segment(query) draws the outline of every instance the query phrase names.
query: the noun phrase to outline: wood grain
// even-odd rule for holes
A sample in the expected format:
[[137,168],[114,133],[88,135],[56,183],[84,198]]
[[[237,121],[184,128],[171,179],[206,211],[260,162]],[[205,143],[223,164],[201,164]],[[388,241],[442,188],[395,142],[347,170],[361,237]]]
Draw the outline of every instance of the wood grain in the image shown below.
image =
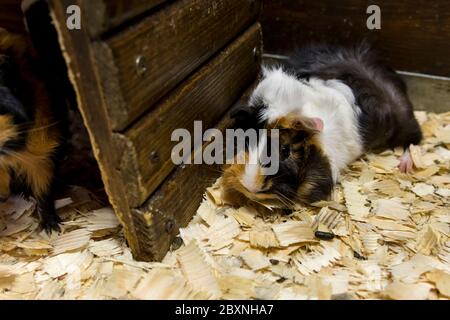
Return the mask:
[[[255,21],[261,2],[257,0],[217,0],[213,1],[197,0],[179,0],[141,21],[137,24],[108,39],[103,50],[99,55],[112,60],[110,70],[114,69],[118,79],[118,84],[112,84],[108,76],[103,76],[102,85],[105,92],[115,92],[115,94],[105,94],[108,103],[113,129],[120,131],[141,115],[203,63],[247,27]],[[141,67],[136,66],[138,59]]]
[[82,3],[87,19],[87,25],[91,37],[96,37],[133,19],[167,0],[84,0]]
[[142,246],[139,240],[135,235],[135,229],[126,197],[123,197],[124,192],[124,185],[120,175],[115,169],[118,159],[112,143],[112,135],[105,104],[98,88],[98,79],[95,70],[100,67],[92,59],[92,49],[86,29],[76,30],[68,30],[65,25],[66,9],[68,5],[81,3],[73,0],[49,0],[49,6],[51,15],[60,39],[60,44],[68,69],[69,77],[76,93],[77,102],[90,138],[94,155],[99,165],[106,192],[119,220],[122,224],[125,236],[132,251],[135,256],[145,255],[146,248]]
[[[216,179],[220,176],[220,165],[188,165],[183,167],[178,167],[165,182],[140,208],[132,210],[133,217],[136,228],[138,238],[149,248],[147,256],[141,257],[144,260],[161,260],[169,249],[173,240],[178,233],[179,228],[186,226],[192,218],[202,200],[203,195],[207,187],[213,184]],[[227,112],[216,127],[222,131],[231,126],[232,122]],[[251,90],[247,90],[235,105],[236,107],[245,102],[246,102]]]
[[[167,221],[163,214],[157,219],[156,215],[136,214],[150,207],[140,207],[154,190],[164,192],[150,198],[154,201],[166,194],[177,192],[171,179],[177,177],[176,181],[187,185],[186,193],[196,192],[179,202],[187,211],[179,210],[181,224],[186,222],[192,216],[204,187],[212,181],[201,171],[188,171],[178,168],[168,161],[170,154],[170,134],[174,128],[183,127],[190,129],[196,119],[204,120],[204,127],[212,127],[239,97],[243,91],[257,76],[261,54],[261,27],[255,24],[233,41],[239,32],[228,25],[238,26],[237,21],[230,21],[221,28],[230,32],[228,40],[217,34],[218,25],[203,26],[207,31],[201,30],[204,34],[198,37],[200,42],[182,38],[191,49],[174,46],[182,57],[200,56],[195,61],[189,60],[189,65],[181,70],[177,56],[172,54],[173,60],[165,62],[174,68],[172,92],[126,130],[121,133],[114,130],[117,119],[112,121],[112,114],[122,116],[120,108],[111,114],[111,104],[119,105],[126,100],[114,88],[122,88],[124,81],[136,81],[127,71],[116,66],[112,43],[119,38],[92,38],[88,28],[70,31],[65,27],[66,7],[72,4],[80,5],[85,11],[86,0],[49,0],[50,12],[57,31],[70,78],[75,90],[78,105],[88,132],[94,155],[98,163],[108,197],[124,229],[125,236],[135,258],[148,260],[159,259],[164,255],[176,230],[174,224]],[[130,54],[141,51],[134,51],[139,44],[146,43],[148,49],[152,43],[160,45],[161,39],[156,34],[164,34],[160,29],[154,36],[151,29],[146,29],[151,39],[144,42],[142,22],[127,29],[131,37]],[[169,231],[169,237],[154,238],[157,231],[152,227],[162,225]],[[149,98],[147,106],[142,105],[142,113],[155,101]],[[175,24],[172,29],[182,35],[184,31]],[[144,77],[140,86],[153,86]],[[191,4],[200,2],[199,6],[211,3],[192,0]],[[172,38],[165,37],[163,42],[171,43]],[[195,15],[190,17],[191,24],[198,25],[194,22]],[[235,14],[228,17],[236,19],[242,16]],[[217,14],[220,8],[216,7],[212,13]],[[180,0],[172,5],[188,2]],[[189,187],[195,180],[196,188]],[[162,201],[161,208],[169,204]],[[163,69],[171,71],[167,64]],[[202,166],[191,166],[197,170]],[[191,63],[197,66],[191,70]],[[156,147],[157,158],[153,155]],[[214,1],[221,4],[227,1]],[[166,21],[157,20],[164,25]],[[193,12],[199,8],[192,7]],[[230,2],[230,8],[235,4]],[[104,84],[108,79],[110,84]],[[191,46],[198,45],[196,49]]]
[[407,84],[408,94],[414,106],[415,110],[424,110],[430,112],[441,113],[450,111],[450,78],[445,79],[443,78],[431,78],[419,74],[415,75],[410,74],[406,75],[404,73],[403,78]]
[[126,185],[128,200],[131,207],[136,207],[142,204],[174,168],[171,158],[171,151],[176,142],[171,142],[171,133],[178,128],[186,128],[191,134],[193,140],[193,126],[195,120],[202,120],[203,131],[214,125],[224,113],[242,93],[243,89],[256,78],[259,68],[260,60],[261,36],[260,27],[257,23],[211,61],[187,80],[156,108],[144,116],[124,134],[114,134],[115,139],[121,158],[119,167]]
[[448,57],[450,50],[450,1],[444,0],[429,1],[425,0],[410,1],[402,0],[397,1],[383,0],[374,3],[381,7],[381,30],[369,30],[366,26],[366,20],[369,16],[366,12],[367,7],[375,2],[363,0],[345,0],[341,1],[329,0],[314,1],[310,0],[271,0],[263,2],[261,21],[263,28],[265,51],[269,53],[288,54],[291,50],[310,42],[326,41],[334,43],[353,43],[364,38],[368,39],[384,52],[392,66],[398,70],[418,72],[446,76],[450,76],[450,61]]

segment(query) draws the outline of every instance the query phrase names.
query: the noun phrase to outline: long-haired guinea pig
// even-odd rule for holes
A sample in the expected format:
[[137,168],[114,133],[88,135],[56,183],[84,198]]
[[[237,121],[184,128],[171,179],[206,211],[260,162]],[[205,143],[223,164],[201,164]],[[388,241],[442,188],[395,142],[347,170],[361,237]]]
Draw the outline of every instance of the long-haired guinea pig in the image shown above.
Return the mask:
[[5,29],[0,29],[0,199],[5,200],[12,194],[22,194],[26,197],[33,196],[36,200],[42,228],[48,232],[59,229],[59,219],[55,211],[53,198],[55,165],[60,143],[59,129],[53,117],[45,85],[36,72],[34,58],[26,40],[19,36],[8,33]]
[[[406,92],[406,86],[398,75],[381,61],[375,52],[366,43],[353,47],[340,47],[321,45],[307,47],[295,53],[284,67],[263,68],[262,79],[251,94],[248,105],[233,112],[232,116],[235,120],[235,127],[244,129],[255,128],[279,128],[279,171],[272,175],[262,175],[263,165],[235,164],[225,166],[222,181],[226,191],[225,198],[241,201],[248,199],[258,202],[275,202],[284,207],[291,207],[298,202],[309,203],[328,199],[342,169],[365,152],[401,146],[405,151],[400,160],[399,169],[404,172],[412,170],[412,161],[407,148],[412,144],[419,144],[422,134]],[[247,154],[254,152],[249,148]]]

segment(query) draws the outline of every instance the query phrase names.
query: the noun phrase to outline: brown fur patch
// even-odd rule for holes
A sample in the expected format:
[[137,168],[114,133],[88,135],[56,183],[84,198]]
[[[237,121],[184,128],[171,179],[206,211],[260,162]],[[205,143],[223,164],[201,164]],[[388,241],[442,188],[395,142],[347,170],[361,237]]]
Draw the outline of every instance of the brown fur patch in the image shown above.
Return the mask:
[[276,128],[281,130],[280,137],[280,145],[290,145],[295,155],[295,151],[303,150],[307,150],[309,146],[314,145],[320,150],[322,155],[324,155],[322,146],[317,133],[321,132],[316,127],[315,121],[310,118],[291,113],[287,115],[278,119],[278,120],[268,124],[268,128],[272,129]]
[[10,193],[10,175],[6,167],[0,167],[0,198],[3,200],[9,197]]
[[2,28],[0,28],[0,53],[6,54],[15,57],[21,57],[26,51],[29,46],[25,38],[19,35],[13,34]]
[[268,128],[282,128],[291,129],[299,131],[306,131],[312,134],[320,132],[316,127],[315,122],[311,119],[307,117],[301,116],[291,113],[280,118],[273,122],[268,124]]
[[[19,151],[12,151],[1,157],[1,165],[6,171],[11,170],[15,172],[16,176],[26,182],[32,191],[34,196],[38,198],[44,195],[49,189],[54,172],[54,165],[52,156],[59,144],[59,130],[52,115],[50,107],[50,103],[44,83],[30,70],[25,53],[32,53],[29,49],[27,40],[23,37],[11,34],[0,28],[0,54],[4,54],[13,57],[19,69],[20,79],[31,92],[21,92],[22,95],[26,95],[33,98],[34,117],[32,125],[27,128],[27,138],[25,148]],[[0,135],[0,144],[5,138],[5,141],[14,134],[18,132],[17,128],[13,126],[11,116],[2,116],[0,119],[0,128],[7,128]]]
[[[36,103],[35,119],[33,124],[28,133],[25,149],[9,154],[3,157],[2,162],[15,172],[17,176],[23,178],[31,188],[35,196],[39,197],[48,190],[54,172],[53,162],[51,157],[59,143],[58,131],[56,129],[48,109],[48,103],[46,96],[40,95],[40,99]],[[40,89],[38,85],[36,90]]]
[[300,185],[297,192],[299,196],[300,199],[305,202],[308,202],[308,197],[312,190],[314,189],[315,185],[313,181],[305,181],[304,183],[300,184]]
[[[266,193],[264,191],[269,189],[272,185],[272,181],[267,181],[265,177],[261,173],[261,167],[259,170],[255,183],[262,193],[253,193],[248,190],[242,185],[241,180],[245,173],[245,164],[235,164],[227,165],[224,169],[224,173],[222,177],[223,184],[226,190],[230,193],[231,197],[238,198],[242,198],[232,194],[236,192],[246,197],[247,199],[255,201],[260,201],[273,200],[278,198],[276,194]],[[245,160],[248,161],[249,157],[247,153],[245,155]]]
[[0,147],[4,145],[7,142],[17,137],[18,131],[16,126],[14,125],[13,118],[11,115],[0,115]]

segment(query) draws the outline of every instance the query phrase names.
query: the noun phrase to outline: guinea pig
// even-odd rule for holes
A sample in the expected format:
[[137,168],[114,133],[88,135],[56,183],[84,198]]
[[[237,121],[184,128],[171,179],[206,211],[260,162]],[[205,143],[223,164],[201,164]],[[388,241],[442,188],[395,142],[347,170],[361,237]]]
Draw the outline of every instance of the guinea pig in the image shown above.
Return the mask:
[[60,220],[55,210],[53,194],[54,190],[54,175],[60,143],[59,128],[52,114],[49,97],[44,83],[36,72],[34,57],[26,40],[19,36],[9,33],[5,29],[0,29],[0,199],[5,200],[12,194],[21,194],[27,197],[35,197],[37,204],[37,210],[40,217],[41,227],[48,232],[59,229]]
[[[262,78],[252,93],[247,105],[232,112],[236,128],[248,129],[253,128],[278,129],[279,150],[271,150],[279,153],[279,171],[271,176],[262,174],[263,164],[226,164],[222,178],[225,193],[223,197],[231,203],[249,200],[262,203],[274,203],[278,206],[290,208],[299,203],[309,203],[329,199],[342,169],[366,152],[402,146],[405,151],[400,160],[399,169],[404,172],[412,170],[413,164],[407,148],[412,144],[418,144],[423,137],[406,91],[406,86],[400,77],[382,61],[371,47],[364,43],[353,47],[339,47],[327,45],[317,45],[306,47],[293,54],[284,66],[263,68]],[[246,151],[246,158],[258,148],[249,146]]]

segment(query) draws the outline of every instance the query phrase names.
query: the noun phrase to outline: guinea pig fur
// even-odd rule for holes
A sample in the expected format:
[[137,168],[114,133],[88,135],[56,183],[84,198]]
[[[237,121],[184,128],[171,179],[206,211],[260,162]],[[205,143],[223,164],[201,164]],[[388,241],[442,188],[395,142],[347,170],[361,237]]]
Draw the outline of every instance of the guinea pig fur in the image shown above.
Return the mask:
[[[278,151],[280,155],[279,171],[274,175],[262,175],[260,168],[247,164],[237,164],[227,165],[224,169],[223,184],[227,193],[240,194],[246,198],[256,202],[275,202],[284,207],[290,207],[299,202],[309,203],[328,199],[342,169],[365,152],[381,150],[398,146],[405,147],[405,154],[401,157],[400,170],[405,171],[412,169],[412,161],[407,150],[410,144],[418,144],[423,136],[413,113],[413,109],[406,92],[406,86],[398,75],[383,62],[370,46],[364,43],[353,47],[339,47],[327,45],[317,45],[306,47],[295,53],[284,66],[263,69],[262,79],[252,93],[248,105],[235,111],[232,115],[235,120],[235,127],[246,129],[251,128],[279,128],[280,147]],[[247,154],[255,151],[249,148]]]
[[41,222],[41,227],[48,232],[52,230],[59,230],[59,219],[55,211],[53,195],[54,187],[54,173],[60,145],[60,132],[52,113],[45,85],[37,75],[34,68],[32,55],[26,41],[21,37],[9,33],[3,29],[0,29],[0,199],[5,200],[12,194],[21,194],[34,197],[37,202],[37,207]]

